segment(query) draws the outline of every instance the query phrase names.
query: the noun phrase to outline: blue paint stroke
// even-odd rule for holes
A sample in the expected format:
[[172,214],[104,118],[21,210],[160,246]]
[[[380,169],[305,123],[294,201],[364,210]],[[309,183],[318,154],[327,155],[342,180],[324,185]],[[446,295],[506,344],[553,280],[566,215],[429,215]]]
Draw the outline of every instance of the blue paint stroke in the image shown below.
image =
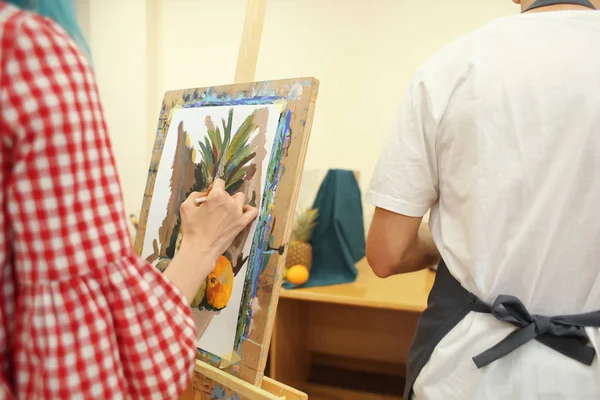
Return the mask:
[[272,243],[271,230],[273,222],[272,210],[277,189],[282,172],[282,161],[285,143],[291,133],[291,122],[292,112],[286,108],[280,117],[267,169],[260,213],[249,257],[248,266],[243,294],[242,304],[238,318],[235,347],[238,348],[242,341],[248,338],[249,329],[253,311],[251,306],[252,300],[256,298],[260,276],[267,268],[271,255],[276,251],[268,249],[276,246]]
[[278,93],[277,90],[263,87],[252,93],[241,91],[235,97],[228,93],[222,93],[216,94],[212,88],[207,89],[205,93],[200,93],[197,89],[186,91],[183,96],[184,104],[183,108],[190,108],[212,106],[254,105],[263,105],[272,103],[277,100],[286,98]]
[[231,98],[227,98],[209,99],[186,104],[182,108],[192,108],[212,106],[224,106],[247,105],[261,105],[272,104],[274,101],[285,98],[281,96],[256,96],[251,98],[245,97],[237,98],[235,99]]
[[[218,356],[203,350],[202,351],[204,355],[205,353],[205,355],[208,360],[206,360],[209,364],[216,365],[221,361],[221,358]],[[201,350],[200,348],[197,349]]]
[[211,399],[218,400],[240,400],[240,398],[238,394],[237,393],[233,393],[233,397],[229,396],[224,387],[220,384],[216,384],[216,385],[211,392]]

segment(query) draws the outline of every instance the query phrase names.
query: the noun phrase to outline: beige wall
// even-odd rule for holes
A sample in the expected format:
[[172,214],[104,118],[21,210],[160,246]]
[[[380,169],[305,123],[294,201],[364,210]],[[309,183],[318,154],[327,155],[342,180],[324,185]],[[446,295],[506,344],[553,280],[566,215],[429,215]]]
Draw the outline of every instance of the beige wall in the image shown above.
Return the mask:
[[[306,169],[347,168],[361,171],[363,189],[367,184],[402,94],[413,72],[426,57],[449,42],[495,18],[518,12],[518,7],[508,0],[269,0],[256,79],[261,80],[306,76],[313,76],[322,81],[306,164]],[[78,0],[80,4],[88,4],[90,44],[98,73],[98,79],[122,179],[128,213],[139,213],[155,126],[161,93],[169,89],[232,83],[244,15],[245,0]],[[371,210],[366,208],[367,220]]]
[[126,212],[138,214],[142,199],[149,161],[145,142],[148,135],[146,97],[147,99],[146,20],[146,0],[76,0],[83,32],[90,46],[103,107],[111,139],[124,194]]

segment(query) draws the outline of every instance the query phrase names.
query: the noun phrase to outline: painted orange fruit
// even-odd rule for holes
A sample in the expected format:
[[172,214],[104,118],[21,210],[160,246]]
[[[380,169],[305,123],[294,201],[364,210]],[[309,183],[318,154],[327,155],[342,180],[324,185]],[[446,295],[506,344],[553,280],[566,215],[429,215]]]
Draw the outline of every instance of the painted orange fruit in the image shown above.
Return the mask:
[[296,265],[289,268],[287,272],[286,279],[289,283],[296,285],[302,285],[308,281],[309,277],[309,271],[307,267],[302,265]]
[[227,306],[231,296],[234,280],[233,268],[231,262],[224,256],[220,256],[213,270],[207,277],[206,294],[206,299],[209,305],[215,309],[220,310]]

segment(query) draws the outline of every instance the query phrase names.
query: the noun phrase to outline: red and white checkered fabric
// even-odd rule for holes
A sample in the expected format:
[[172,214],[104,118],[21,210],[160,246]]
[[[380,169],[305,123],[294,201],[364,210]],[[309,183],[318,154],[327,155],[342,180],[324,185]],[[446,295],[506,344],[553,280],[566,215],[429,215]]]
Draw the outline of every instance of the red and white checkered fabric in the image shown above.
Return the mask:
[[153,268],[133,254],[116,171],[93,73],[85,57],[62,29],[53,23],[0,2],[0,167],[0,398],[39,399],[87,398],[92,399],[175,399],[184,390],[193,370],[195,327],[187,304],[180,291]]

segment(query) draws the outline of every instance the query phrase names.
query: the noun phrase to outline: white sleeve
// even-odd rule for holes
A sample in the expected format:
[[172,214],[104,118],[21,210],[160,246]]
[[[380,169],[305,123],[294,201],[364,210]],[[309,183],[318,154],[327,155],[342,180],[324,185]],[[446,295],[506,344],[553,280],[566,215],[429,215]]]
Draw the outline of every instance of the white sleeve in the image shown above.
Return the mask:
[[422,217],[438,199],[438,182],[436,148],[435,147],[437,124],[432,114],[430,99],[425,86],[419,76],[413,79],[403,99],[391,132],[387,139],[373,175],[365,198],[366,202],[376,207],[411,217]]

